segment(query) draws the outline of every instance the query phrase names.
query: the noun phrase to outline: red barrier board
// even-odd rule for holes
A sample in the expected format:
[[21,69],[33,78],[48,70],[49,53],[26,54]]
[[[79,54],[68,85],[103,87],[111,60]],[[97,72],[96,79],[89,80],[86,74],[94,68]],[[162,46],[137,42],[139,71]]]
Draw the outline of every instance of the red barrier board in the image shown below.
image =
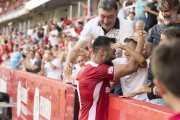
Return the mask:
[[166,107],[153,104],[142,101],[131,99],[117,97],[119,96],[112,94],[111,93],[109,98],[108,115],[108,120],[168,120],[173,114],[173,112],[171,108]]
[[31,73],[14,70],[14,71],[7,69],[3,68],[0,68],[0,88],[1,92],[4,92],[9,94],[13,99],[13,106],[12,111],[13,119],[16,120],[75,120],[74,117],[74,110],[75,88],[71,86],[67,85],[60,81],[41,76],[35,74],[31,74]]
[[[78,100],[77,93],[77,89],[60,81],[30,73],[14,70],[9,69],[0,67],[0,92],[8,93],[13,99],[13,106],[12,110],[13,120],[77,120],[78,108]],[[166,120],[174,114],[171,108],[156,105],[138,100],[121,98],[116,95],[110,94],[109,100],[108,111],[108,120]]]

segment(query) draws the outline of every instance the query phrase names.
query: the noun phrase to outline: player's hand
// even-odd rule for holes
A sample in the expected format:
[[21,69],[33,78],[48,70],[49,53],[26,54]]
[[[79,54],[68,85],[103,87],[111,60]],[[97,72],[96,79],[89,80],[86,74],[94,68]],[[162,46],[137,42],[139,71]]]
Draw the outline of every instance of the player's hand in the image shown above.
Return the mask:
[[133,92],[135,93],[131,93],[123,96],[119,96],[122,98],[128,98],[135,97],[137,94],[137,92]]
[[123,45],[120,43],[115,43],[111,45],[111,48],[113,49],[122,48],[120,49],[124,50],[124,45]]
[[86,55],[85,50],[81,48],[76,48],[74,51],[74,56],[77,57]]
[[63,73],[63,75],[67,76],[71,74],[72,68],[72,63],[66,63]]
[[151,93],[151,88],[149,87],[151,84],[151,82],[146,85],[141,87],[137,92],[138,94],[143,93]]

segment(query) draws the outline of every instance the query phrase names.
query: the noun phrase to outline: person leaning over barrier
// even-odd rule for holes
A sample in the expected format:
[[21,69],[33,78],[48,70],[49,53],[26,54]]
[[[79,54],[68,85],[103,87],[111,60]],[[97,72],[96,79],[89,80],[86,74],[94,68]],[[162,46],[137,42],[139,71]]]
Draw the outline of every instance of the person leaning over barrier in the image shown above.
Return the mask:
[[[124,39],[126,38],[134,35],[134,31],[130,23],[126,20],[122,18],[119,18],[117,17],[118,13],[118,8],[117,4],[115,0],[102,0],[99,2],[98,9],[99,17],[92,19],[87,23],[81,33],[80,39],[76,45],[74,47],[69,53],[67,57],[66,63],[64,71],[64,74],[68,75],[69,74],[70,74],[72,68],[71,68],[70,64],[72,63],[72,64],[76,61],[77,57],[75,57],[73,53],[76,48],[83,48],[83,50],[92,39],[96,39],[99,36],[107,36],[112,38],[116,38],[118,40],[115,42],[119,43],[123,43]],[[116,57],[121,57],[122,55],[122,50],[118,48],[116,51]]]
[[172,107],[172,108],[177,115],[176,115],[169,119],[170,120],[179,120],[180,118],[180,89],[179,91],[180,85],[180,45],[180,41],[178,40],[173,40],[175,41],[170,41],[160,46],[155,49],[152,55],[153,56],[152,61],[152,71],[155,78],[153,80],[155,85],[157,86],[159,95],[162,96],[162,97],[169,106]]
[[[77,76],[77,79],[79,82],[77,86],[80,97],[80,113],[79,120],[89,120],[87,119],[96,120],[105,120],[107,119],[108,99],[111,87],[110,86],[110,81],[114,82],[119,81],[119,78],[133,73],[137,71],[138,68],[140,63],[138,63],[139,59],[140,59],[138,54],[141,53],[144,45],[144,39],[139,35],[136,36],[138,42],[137,47],[135,51],[127,47],[123,47],[123,45],[119,43],[115,43],[115,38],[111,38],[104,36],[100,36],[96,38],[93,44],[93,55],[91,61],[87,62],[85,66],[82,67]],[[115,49],[118,49],[116,48],[121,48],[127,50],[128,54],[132,56],[127,64],[122,64],[113,66],[112,60],[115,58]]]

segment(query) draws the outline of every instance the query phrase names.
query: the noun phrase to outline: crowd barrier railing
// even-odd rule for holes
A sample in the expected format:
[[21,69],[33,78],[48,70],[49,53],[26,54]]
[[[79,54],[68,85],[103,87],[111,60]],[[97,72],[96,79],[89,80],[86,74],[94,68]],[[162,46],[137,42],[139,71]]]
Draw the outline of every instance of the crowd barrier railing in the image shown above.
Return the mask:
[[41,76],[34,74],[26,72],[19,71],[1,67],[0,70],[0,92],[6,93],[10,95],[13,99],[13,103],[12,114],[14,120],[21,120],[19,119],[26,120],[77,120],[78,101],[77,92],[76,88],[72,86],[66,84],[60,81]]
[[[6,93],[10,95],[13,99],[13,103],[12,114],[14,120],[22,120],[20,119],[27,120],[78,120],[78,96],[76,88],[57,80],[34,74],[11,69],[7,68],[0,67],[0,92]],[[108,120],[167,120],[174,114],[171,108],[160,106],[145,102],[137,100],[131,99],[121,98],[114,94],[110,94],[109,98],[108,113]]]

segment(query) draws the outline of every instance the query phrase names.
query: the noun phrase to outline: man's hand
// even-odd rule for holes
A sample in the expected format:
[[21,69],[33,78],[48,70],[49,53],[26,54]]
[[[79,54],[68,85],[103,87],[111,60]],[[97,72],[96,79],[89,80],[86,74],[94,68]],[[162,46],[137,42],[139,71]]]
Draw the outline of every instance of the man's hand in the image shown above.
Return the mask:
[[71,74],[72,68],[72,63],[68,63],[70,64],[66,63],[64,72],[62,73],[66,76],[67,76]]
[[129,98],[134,97],[139,93],[135,92],[133,93],[132,93],[122,96],[119,97],[123,98]]
[[143,93],[151,93],[151,88],[149,87],[151,84],[151,82],[146,85],[141,87],[137,92],[138,94]]
[[120,43],[115,43],[111,45],[111,48],[113,49],[122,48],[120,49],[124,50],[125,46]]
[[82,56],[86,55],[86,53],[84,49],[80,48],[76,48],[74,51],[74,53],[75,57]]

